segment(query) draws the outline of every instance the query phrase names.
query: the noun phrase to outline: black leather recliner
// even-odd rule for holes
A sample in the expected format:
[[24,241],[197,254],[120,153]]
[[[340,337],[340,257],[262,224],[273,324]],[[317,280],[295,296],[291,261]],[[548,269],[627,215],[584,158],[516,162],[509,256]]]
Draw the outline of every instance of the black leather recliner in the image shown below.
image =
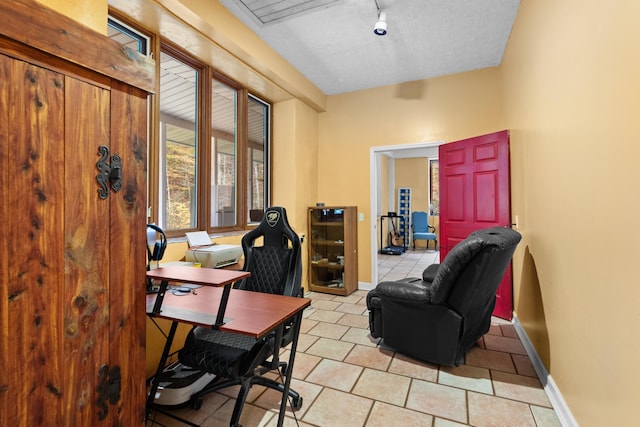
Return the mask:
[[[231,427],[238,425],[243,406],[252,384],[259,384],[283,392],[284,388],[283,383],[263,376],[266,372],[275,370],[284,375],[287,371],[287,365],[278,358],[278,350],[287,345],[292,341],[297,330],[294,322],[295,317],[286,323],[278,346],[275,332],[259,339],[203,327],[194,327],[187,336],[184,346],[178,353],[179,360],[182,364],[195,369],[215,374],[216,378],[207,386],[191,398],[192,406],[197,409],[202,405],[201,395],[234,385],[241,385],[230,423]],[[301,279],[302,268],[300,239],[288,222],[285,209],[281,207],[271,207],[266,210],[260,224],[254,229],[245,234],[242,239],[242,246],[244,254],[244,271],[251,271],[251,276],[237,283],[236,289],[290,296],[302,296]],[[293,409],[299,409],[302,404],[302,398],[296,391],[289,389]],[[262,245],[255,241],[262,237]]]
[[489,329],[496,298],[496,292],[521,238],[520,233],[508,228],[496,227],[472,232],[467,238],[453,247],[441,264],[434,264],[425,269],[422,278],[407,278],[402,280],[381,282],[367,296],[370,331],[373,338],[382,338],[386,344],[399,352],[420,360],[446,365],[458,365],[465,362],[465,355]]

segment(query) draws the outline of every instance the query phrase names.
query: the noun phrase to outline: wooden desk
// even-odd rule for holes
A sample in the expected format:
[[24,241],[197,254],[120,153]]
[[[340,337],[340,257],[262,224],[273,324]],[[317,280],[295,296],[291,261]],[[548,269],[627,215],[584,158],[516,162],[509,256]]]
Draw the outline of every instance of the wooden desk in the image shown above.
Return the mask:
[[224,323],[224,317],[231,285],[237,281],[250,276],[250,272],[240,271],[235,271],[219,269],[197,268],[185,266],[168,266],[170,267],[158,268],[146,272],[147,278],[161,280],[161,284],[158,292],[155,297],[153,306],[150,312],[147,306],[147,313],[157,315],[161,314],[161,309],[169,282],[186,283],[190,283],[205,286],[223,287],[223,291],[221,299],[215,307],[217,315],[215,322],[209,325],[218,328]]
[[[280,336],[282,327],[287,320],[297,315],[295,330],[285,380],[278,421],[278,426],[282,426],[286,409],[286,399],[288,394],[303,310],[311,304],[310,299],[239,290],[231,290],[231,284],[251,274],[241,271],[174,266],[148,271],[147,277],[162,280],[161,293],[147,295],[147,312],[149,316],[171,320],[172,324],[166,340],[164,350],[147,401],[147,417],[152,409],[161,373],[164,369],[178,323],[187,323],[200,326],[214,327],[222,331],[246,335],[258,338],[276,330]],[[197,289],[195,294],[180,296],[165,294],[169,282],[201,284],[202,288]],[[280,339],[274,341],[279,345]]]

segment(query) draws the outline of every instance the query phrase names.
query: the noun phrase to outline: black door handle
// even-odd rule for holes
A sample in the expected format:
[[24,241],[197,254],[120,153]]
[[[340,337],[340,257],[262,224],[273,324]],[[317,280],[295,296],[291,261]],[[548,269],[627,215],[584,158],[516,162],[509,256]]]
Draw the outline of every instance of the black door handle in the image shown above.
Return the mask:
[[96,165],[99,172],[96,178],[100,187],[98,190],[99,197],[102,199],[106,199],[109,195],[109,185],[112,191],[117,192],[122,188],[122,161],[119,155],[115,153],[109,160],[110,149],[105,145],[101,145],[98,150],[98,154],[101,156]]

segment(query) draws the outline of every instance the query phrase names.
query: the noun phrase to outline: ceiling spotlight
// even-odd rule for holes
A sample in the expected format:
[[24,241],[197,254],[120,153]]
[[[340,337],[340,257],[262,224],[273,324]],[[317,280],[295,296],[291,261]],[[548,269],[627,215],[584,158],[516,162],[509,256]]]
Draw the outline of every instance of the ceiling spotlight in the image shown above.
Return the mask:
[[375,25],[374,28],[374,34],[375,34],[379,36],[383,36],[387,34],[386,12],[382,11],[380,11],[378,16],[378,20]]

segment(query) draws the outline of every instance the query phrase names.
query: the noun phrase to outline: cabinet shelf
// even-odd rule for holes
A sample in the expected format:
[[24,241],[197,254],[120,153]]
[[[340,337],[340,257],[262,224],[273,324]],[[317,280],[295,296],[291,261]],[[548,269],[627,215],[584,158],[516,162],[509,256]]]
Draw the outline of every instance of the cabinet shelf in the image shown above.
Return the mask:
[[357,275],[357,207],[351,207],[335,206],[333,207],[309,207],[308,212],[309,240],[308,249],[309,253],[308,277],[310,290],[338,295],[349,295],[357,289],[358,280]]
[[312,260],[311,265],[311,267],[314,268],[338,270],[344,270],[344,266],[336,263],[314,263]]
[[319,241],[314,241],[313,240],[312,245],[323,246],[331,246],[344,247],[344,242],[342,241],[333,241],[321,240]]

